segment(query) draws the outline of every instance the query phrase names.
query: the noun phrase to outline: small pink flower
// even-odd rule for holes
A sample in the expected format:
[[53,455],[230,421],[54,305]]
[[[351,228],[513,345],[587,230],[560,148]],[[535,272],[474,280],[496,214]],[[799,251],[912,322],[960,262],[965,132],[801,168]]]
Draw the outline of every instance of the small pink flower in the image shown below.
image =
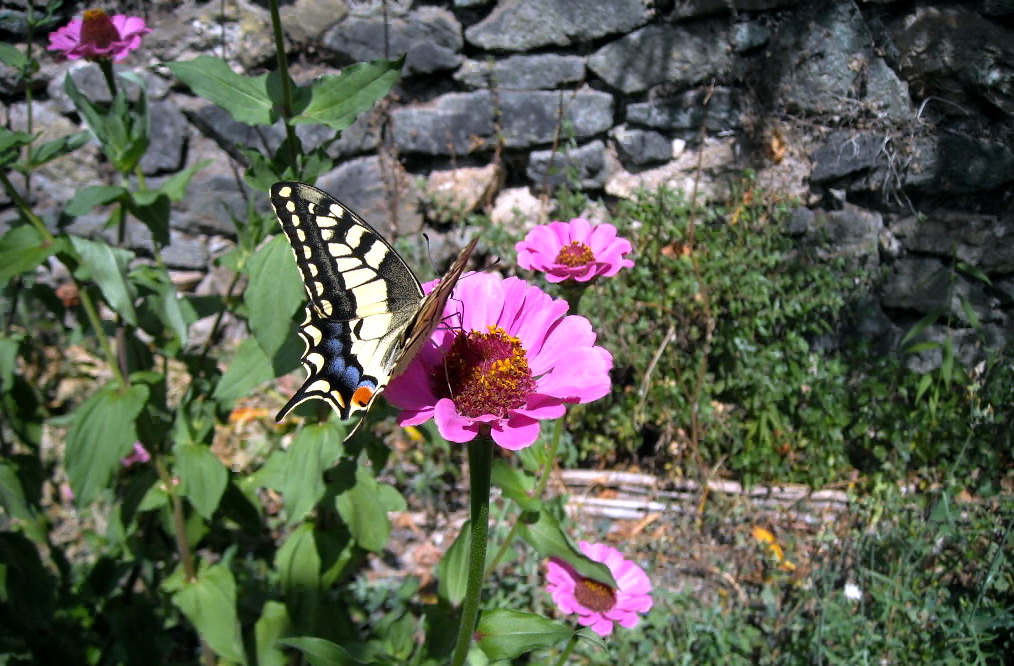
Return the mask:
[[133,452],[128,456],[120,460],[121,466],[128,468],[137,463],[145,463],[149,462],[151,458],[150,454],[140,442],[135,442],[133,448]]
[[524,239],[516,244],[519,265],[526,269],[546,272],[548,281],[555,283],[571,280],[578,282],[588,282],[598,277],[610,277],[616,275],[621,268],[633,267],[633,261],[623,257],[633,250],[629,240],[617,237],[615,226],[606,223],[594,225],[584,218],[576,218],[567,223],[556,221],[533,228]]
[[[449,441],[468,442],[488,430],[496,444],[513,451],[532,445],[540,433],[539,419],[558,419],[565,413],[565,403],[585,403],[602,397],[609,391],[612,357],[607,350],[594,345],[596,336],[587,318],[565,315],[569,305],[514,277],[503,280],[487,273],[474,273],[461,278],[445,308],[444,318],[453,325],[439,328],[404,373],[391,382],[384,393],[390,403],[403,410],[397,420],[403,426],[418,425],[433,417],[441,435]],[[423,286],[427,292],[433,288],[434,282]]]
[[565,561],[553,557],[548,561],[547,588],[557,606],[565,613],[577,613],[579,625],[590,627],[598,636],[606,637],[612,633],[614,621],[627,629],[636,626],[640,620],[638,613],[647,613],[653,605],[651,583],[645,572],[633,562],[626,560],[618,550],[603,544],[592,544],[582,541],[579,545],[582,552],[592,560],[603,563],[608,567],[618,586],[614,588],[598,581],[585,578],[579,574]]
[[48,50],[59,52],[67,58],[72,60],[86,58],[90,60],[111,59],[116,62],[123,60],[133,51],[140,47],[143,36],[151,32],[142,18],[118,14],[111,17],[100,9],[85,10],[83,19],[74,19],[67,25],[51,33]]

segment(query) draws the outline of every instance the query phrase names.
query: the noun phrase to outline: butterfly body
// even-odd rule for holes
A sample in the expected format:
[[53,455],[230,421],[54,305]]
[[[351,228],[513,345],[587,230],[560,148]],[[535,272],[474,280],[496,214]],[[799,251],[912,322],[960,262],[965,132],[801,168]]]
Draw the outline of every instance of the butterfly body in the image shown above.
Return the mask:
[[439,284],[427,295],[403,259],[376,230],[352,210],[322,190],[299,182],[279,182],[272,186],[269,198],[290,244],[308,296],[305,318],[298,331],[306,346],[301,360],[308,373],[306,381],[278,413],[277,421],[306,399],[322,399],[329,403],[344,420],[361,411],[365,412],[391,379],[404,370],[440,322],[445,305],[476,244],[475,238],[466,246]]

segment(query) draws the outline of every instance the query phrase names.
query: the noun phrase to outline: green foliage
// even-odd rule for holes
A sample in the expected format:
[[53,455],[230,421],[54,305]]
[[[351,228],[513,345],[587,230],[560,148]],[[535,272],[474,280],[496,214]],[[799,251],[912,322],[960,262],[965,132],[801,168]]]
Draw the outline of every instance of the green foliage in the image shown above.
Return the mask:
[[[866,471],[888,468],[900,476],[914,471],[928,480],[958,479],[988,496],[997,492],[1003,475],[1010,469],[1012,444],[1010,424],[1014,418],[1014,350],[999,350],[968,371],[952,361],[920,375],[904,366],[905,359],[883,359],[862,364],[863,373],[851,382],[859,388],[851,396],[849,407],[854,419],[849,427],[850,459],[857,468]],[[945,359],[953,354],[950,340],[942,344]]]
[[502,609],[496,609],[483,613],[476,631],[479,636],[479,645],[487,656],[492,659],[513,659],[533,650],[557,644],[567,639],[574,633],[573,629],[562,623],[550,620],[535,614]]
[[699,210],[695,219],[679,194],[663,190],[619,206],[611,221],[623,236],[635,239],[634,266],[587,295],[581,305],[601,333],[601,343],[614,352],[614,374],[621,387],[603,401],[573,410],[578,437],[586,454],[629,457],[639,449],[676,465],[719,460],[748,479],[769,478],[817,483],[836,478],[846,467],[842,430],[848,423],[844,388],[845,370],[838,360],[817,350],[821,340],[835,332],[850,292],[849,277],[834,266],[816,260],[811,252],[781,232],[786,209],[766,203],[751,191],[726,206]]
[[[715,567],[658,566],[651,574],[656,583],[653,609],[635,629],[611,635],[607,650],[580,642],[570,663],[597,664],[632,663],[654,665],[719,663],[781,665],[888,663],[1001,664],[1014,646],[1014,624],[1010,612],[1014,599],[1014,507],[1009,496],[997,502],[957,503],[959,489],[953,486],[917,496],[900,492],[895,483],[881,479],[866,498],[856,500],[847,516],[824,524],[812,542],[812,558],[808,570],[791,573],[776,570],[763,578],[737,575],[737,568],[757,557],[748,546],[727,543],[716,556]],[[677,542],[697,543],[710,532],[728,539],[730,521],[736,520],[729,510],[712,503],[705,512],[678,526]],[[506,604],[516,607],[529,603],[527,590],[519,590]],[[560,645],[537,655],[538,663],[554,663]],[[672,551],[661,545],[653,561],[666,562]],[[744,596],[733,595],[726,585],[738,578]],[[858,598],[846,595],[846,584]]]

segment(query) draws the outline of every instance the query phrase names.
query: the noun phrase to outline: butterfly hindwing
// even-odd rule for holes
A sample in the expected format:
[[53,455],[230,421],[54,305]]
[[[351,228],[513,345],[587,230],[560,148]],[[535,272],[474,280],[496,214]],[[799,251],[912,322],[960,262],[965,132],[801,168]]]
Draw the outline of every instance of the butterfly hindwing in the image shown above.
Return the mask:
[[306,346],[301,360],[308,373],[306,381],[276,416],[279,421],[295,406],[308,399],[324,399],[346,420],[354,413],[366,410],[392,377],[403,371],[441,320],[443,308],[475,245],[475,239],[464,249],[444,279],[426,296],[408,265],[375,229],[342,203],[317,188],[298,182],[280,182],[271,187],[271,200],[280,223],[290,243],[309,299],[299,334]]

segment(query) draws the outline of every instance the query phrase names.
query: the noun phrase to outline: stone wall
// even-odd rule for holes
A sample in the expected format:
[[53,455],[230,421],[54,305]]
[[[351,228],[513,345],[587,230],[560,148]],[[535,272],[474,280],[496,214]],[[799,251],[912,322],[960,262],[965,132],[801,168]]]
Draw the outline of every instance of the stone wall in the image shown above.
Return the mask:
[[[441,2],[300,0],[283,6],[294,76],[302,82],[354,62],[408,52],[404,78],[384,108],[363,116],[330,148],[340,165],[318,183],[359,209],[380,228],[413,234],[426,222],[420,201],[430,202],[429,214],[484,206],[505,222],[517,206],[532,220],[541,216],[537,194],[569,177],[594,196],[628,197],[639,187],[690,188],[701,164],[700,194],[718,200],[749,167],[762,187],[801,200],[785,231],[821,243],[828,254],[853,256],[884,278],[860,311],[855,331],[889,349],[912,323],[937,307],[948,311],[964,355],[970,358],[979,344],[963,302],[970,304],[990,347],[1014,340],[1014,0],[979,0],[945,5],[931,2],[747,0],[445,0]],[[230,241],[230,213],[242,216],[248,201],[265,207],[266,195],[245,190],[238,176],[241,145],[276,147],[284,135],[280,127],[250,129],[180,88],[157,63],[223,51],[236,68],[254,74],[272,66],[273,50],[266,9],[248,2],[200,2],[139,3],[154,31],[124,66],[144,74],[152,99],[154,145],[142,166],[150,178],[160,179],[210,156],[215,162],[197,176],[187,199],[178,207],[166,260],[196,283]],[[68,69],[84,90],[102,91],[102,79],[91,65],[46,63],[36,95],[37,124],[51,136],[79,129],[61,85]],[[35,179],[38,208],[54,210],[79,187],[109,178],[93,145],[89,153],[47,166]],[[24,92],[0,75],[6,122],[17,128],[25,119]],[[97,214],[74,222],[78,233],[100,233],[106,217]],[[330,138],[324,130],[300,126],[299,133],[308,146]],[[926,332],[938,340],[949,332],[940,325]],[[132,240],[142,250],[147,240],[139,231]],[[16,14],[24,0],[5,3]]]

